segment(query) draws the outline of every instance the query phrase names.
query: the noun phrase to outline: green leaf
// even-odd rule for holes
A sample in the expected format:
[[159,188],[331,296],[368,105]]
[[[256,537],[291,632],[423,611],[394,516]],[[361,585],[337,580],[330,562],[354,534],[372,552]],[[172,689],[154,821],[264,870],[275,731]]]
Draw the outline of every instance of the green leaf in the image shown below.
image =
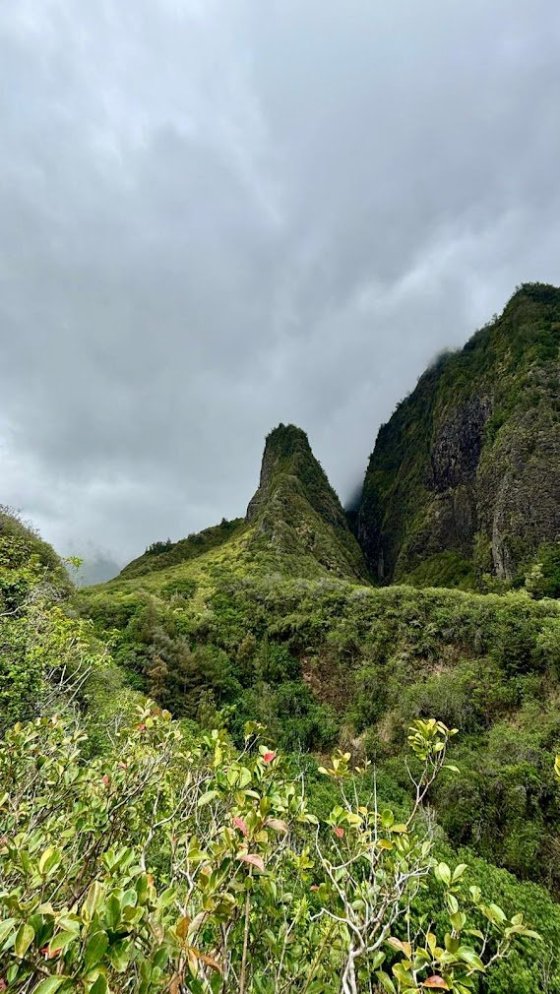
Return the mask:
[[502,908],[494,903],[490,903],[489,907],[496,921],[501,924],[506,920],[506,916]]
[[246,768],[242,767],[239,773],[239,787],[243,789],[251,782],[251,775],[250,771]]
[[111,945],[108,951],[108,957],[112,966],[117,972],[122,973],[128,968],[133,949],[132,943],[126,939]]
[[378,971],[376,975],[381,985],[385,991],[389,994],[396,994],[396,989],[394,984],[391,978],[383,971]]
[[46,875],[57,866],[61,859],[61,853],[53,847],[48,847],[42,854],[38,863],[40,874]]
[[447,886],[451,883],[451,871],[449,867],[446,863],[441,862],[437,866],[435,870],[436,878]]
[[63,931],[52,937],[48,947],[50,952],[52,953],[64,950],[71,942],[76,941],[79,937],[79,933],[70,931]]
[[44,979],[33,989],[33,994],[52,994],[60,988],[69,978],[62,976],[52,976]]
[[472,949],[468,947],[460,947],[457,952],[457,957],[468,965],[471,969],[484,972],[485,968],[484,964],[476,952]]
[[119,899],[115,894],[111,894],[106,903],[105,914],[105,919],[111,930],[116,930],[121,916],[121,907]]
[[381,823],[384,828],[390,828],[393,824],[395,820],[394,815],[391,809],[387,808],[381,812]]
[[465,914],[459,911],[457,911],[450,916],[450,917],[453,928],[455,931],[460,932],[464,927],[466,923],[466,918]]
[[91,988],[89,994],[107,994],[108,988],[106,977],[104,975],[100,974]]
[[104,889],[102,884],[98,881],[93,881],[88,890],[86,898],[82,907],[82,912],[83,916],[87,921],[91,921],[96,911],[98,905],[103,895]]
[[17,924],[17,919],[11,918],[0,923],[0,943],[1,945],[12,931],[15,924]]
[[16,936],[14,949],[17,956],[22,957],[24,956],[34,939],[35,935],[34,929],[29,924],[22,924],[19,929]]
[[207,805],[220,795],[217,790],[209,790],[202,794],[198,800],[197,806],[200,808]]
[[105,954],[109,943],[107,934],[103,931],[98,931],[92,935],[86,945],[84,952],[84,964],[87,970],[89,970],[100,962]]
[[452,915],[458,912],[459,906],[457,899],[453,894],[449,893],[446,896],[446,897],[449,910]]
[[453,882],[455,882],[460,879],[468,867],[466,863],[461,863],[456,866],[453,872],[452,878]]

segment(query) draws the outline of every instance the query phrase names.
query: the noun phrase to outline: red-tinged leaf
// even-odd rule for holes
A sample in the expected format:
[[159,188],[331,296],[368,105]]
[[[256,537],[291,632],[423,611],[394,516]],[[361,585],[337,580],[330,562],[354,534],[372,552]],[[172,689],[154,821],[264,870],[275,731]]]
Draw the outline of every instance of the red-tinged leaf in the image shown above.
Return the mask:
[[271,763],[276,757],[277,753],[273,751],[267,751],[263,754],[262,758],[265,763]]
[[262,857],[256,854],[238,854],[238,860],[256,868],[261,872],[265,872],[265,866]]
[[345,834],[345,829],[340,826],[336,826],[333,830],[336,837],[340,839],[344,838]]
[[104,785],[108,787],[110,784],[110,778],[106,773],[102,778],[102,782]]
[[450,990],[450,989],[445,979],[438,975],[434,975],[429,977],[426,981],[422,982],[422,987],[440,990]]
[[5,980],[1,978],[0,979],[0,991],[6,991],[7,989],[7,984]]
[[314,884],[310,886],[310,890],[311,892],[315,892],[319,891],[319,885],[315,884]]
[[233,825],[246,837],[248,834],[248,828],[246,822],[241,817],[235,816],[233,819]]

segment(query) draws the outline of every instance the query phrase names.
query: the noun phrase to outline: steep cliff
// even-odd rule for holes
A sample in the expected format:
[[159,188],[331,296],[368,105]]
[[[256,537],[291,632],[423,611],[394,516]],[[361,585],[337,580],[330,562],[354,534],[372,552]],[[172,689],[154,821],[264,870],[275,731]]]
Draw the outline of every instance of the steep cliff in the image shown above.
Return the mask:
[[247,522],[253,526],[253,545],[297,557],[312,557],[321,567],[334,574],[345,578],[364,579],[367,573],[363,555],[350,529],[343,509],[322,468],[314,456],[305,432],[294,426],[281,424],[268,435],[262,462],[259,488],[250,502],[247,511]]
[[443,355],[420,379],[414,391],[400,404],[387,424],[381,428],[366,474],[357,520],[357,533],[372,571],[381,581],[404,580],[441,585],[474,585],[483,573],[513,581],[532,562],[543,543],[555,543],[560,536],[560,289],[542,284],[526,284],[514,294],[501,316],[475,334],[460,352]]

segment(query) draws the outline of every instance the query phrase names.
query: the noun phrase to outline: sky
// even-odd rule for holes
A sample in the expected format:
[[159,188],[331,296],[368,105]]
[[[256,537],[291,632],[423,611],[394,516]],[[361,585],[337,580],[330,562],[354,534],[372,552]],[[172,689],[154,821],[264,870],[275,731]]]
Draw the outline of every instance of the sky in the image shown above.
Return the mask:
[[441,349],[457,347],[503,306],[518,284],[535,279],[560,284],[560,4],[555,0],[213,0],[3,0],[0,14],[0,502],[20,510],[61,553],[84,556],[91,580],[109,575],[156,539],[177,538],[243,512],[257,482],[264,437],[280,421],[301,426],[343,502],[359,487],[379,427]]

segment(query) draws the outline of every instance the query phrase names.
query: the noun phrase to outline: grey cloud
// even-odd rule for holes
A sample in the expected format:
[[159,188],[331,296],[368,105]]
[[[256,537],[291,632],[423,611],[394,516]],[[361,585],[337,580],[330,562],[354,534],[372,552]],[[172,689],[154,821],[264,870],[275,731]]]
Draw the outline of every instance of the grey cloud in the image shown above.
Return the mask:
[[2,500],[19,506],[63,552],[84,552],[93,561],[124,562],[156,538],[180,536],[243,510],[257,478],[263,436],[279,420],[301,423],[337,489],[347,497],[362,473],[378,427],[440,348],[458,345],[503,304],[518,282],[537,278],[557,282],[560,253],[560,127],[560,10],[554,0],[389,2],[296,0],[192,0],[111,0],[85,5],[78,0],[23,0],[0,9],[0,336],[0,407]]

